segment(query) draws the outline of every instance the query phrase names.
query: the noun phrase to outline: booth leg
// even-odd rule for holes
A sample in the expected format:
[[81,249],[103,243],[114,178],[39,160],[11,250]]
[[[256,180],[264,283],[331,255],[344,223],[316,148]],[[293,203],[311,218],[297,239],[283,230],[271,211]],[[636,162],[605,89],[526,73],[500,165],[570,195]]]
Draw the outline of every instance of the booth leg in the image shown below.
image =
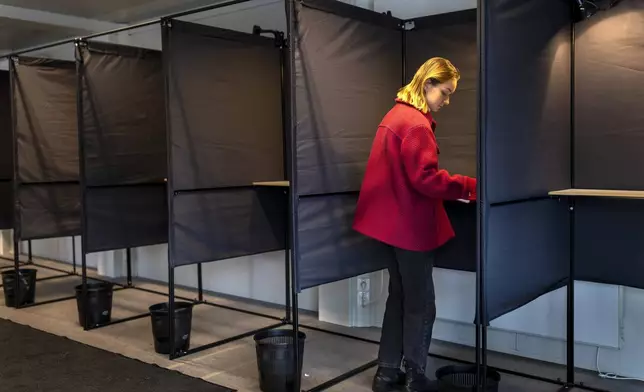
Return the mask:
[[127,287],[129,288],[133,287],[132,274],[131,253],[131,248],[127,248],[126,250],[126,254],[127,274]]
[[169,296],[168,319],[169,353],[169,359],[173,360],[177,358],[177,354],[175,351],[175,340],[174,342],[175,331],[174,333],[175,327],[174,323],[175,316],[174,312],[175,304],[174,269],[171,265],[169,268]]
[[198,263],[197,268],[198,266],[198,302],[203,302],[203,278],[202,267],[202,263]]
[[76,250],[76,245],[75,238],[76,237],[72,236],[72,256],[73,270],[73,274],[76,275],[77,275],[77,271]]
[[575,246],[574,213],[575,209],[574,198],[569,198],[570,224],[570,249],[569,272],[569,278],[567,288],[567,371],[566,384],[562,390],[569,390],[574,388],[575,382],[575,321],[574,317],[575,309],[575,254],[574,250]]
[[84,316],[83,325],[84,330],[87,331],[89,330],[88,314],[89,312],[88,306],[87,275],[87,269],[86,260],[85,247],[83,247],[81,257],[82,281],[82,304]]

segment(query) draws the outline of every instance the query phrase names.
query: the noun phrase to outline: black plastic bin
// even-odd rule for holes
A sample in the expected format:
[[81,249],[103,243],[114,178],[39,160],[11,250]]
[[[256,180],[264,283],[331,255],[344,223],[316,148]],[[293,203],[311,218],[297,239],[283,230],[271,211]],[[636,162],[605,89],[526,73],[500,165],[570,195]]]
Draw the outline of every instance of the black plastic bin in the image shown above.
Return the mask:
[[[256,351],[260,385],[260,390],[264,392],[294,392],[294,377],[293,340],[294,332],[290,329],[276,329],[258,333],[254,337],[256,345]],[[299,358],[300,370],[302,367],[306,336],[303,332],[299,332]],[[301,384],[301,371],[298,376]]]
[[[169,302],[152,305],[149,309],[151,316],[152,331],[154,340],[155,352],[161,354],[170,354],[169,319]],[[175,302],[174,311],[174,344],[175,352],[184,352],[189,350],[190,344],[192,317],[193,304],[189,302]]]
[[[87,283],[87,327],[90,328],[109,323],[111,318],[113,291],[113,284],[107,282]],[[75,287],[79,323],[82,327],[85,322],[85,312],[83,306],[83,286],[82,284]]]
[[19,269],[19,286],[17,296],[15,292],[15,283],[16,273],[15,269],[12,269],[2,272],[2,280],[5,299],[5,305],[8,307],[25,306],[23,305],[33,304],[35,300],[35,295],[37,271],[36,269]]
[[[476,391],[477,365],[455,365],[453,366],[447,366],[440,368],[436,371],[436,376],[439,386],[439,392],[469,392]],[[487,371],[487,387],[485,392],[498,392],[501,376],[498,372],[488,368]]]

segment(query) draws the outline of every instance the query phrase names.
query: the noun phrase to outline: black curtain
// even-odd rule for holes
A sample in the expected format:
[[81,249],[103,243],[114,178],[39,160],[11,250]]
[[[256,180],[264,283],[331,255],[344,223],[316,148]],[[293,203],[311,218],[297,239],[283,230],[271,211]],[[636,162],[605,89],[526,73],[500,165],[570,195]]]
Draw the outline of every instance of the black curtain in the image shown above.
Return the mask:
[[78,184],[62,183],[60,184],[38,185],[20,185],[18,192],[19,207],[18,226],[20,240],[31,240],[81,235],[80,214],[81,216],[80,189]]
[[81,46],[82,66],[82,134],[86,185],[91,186],[107,186],[156,182],[161,184],[167,176],[165,101],[161,52],[102,43],[90,42]]
[[487,302],[487,313],[484,318],[484,322],[488,323],[494,319],[525,305],[544,294],[564,286],[568,279],[570,256],[570,228],[568,204],[564,201],[545,200],[493,207],[489,211],[486,221],[485,297]]
[[[575,188],[644,190],[644,178],[641,174],[644,163],[644,112],[641,107],[644,100],[644,2],[639,0],[623,0],[609,10],[596,13],[592,19],[576,24],[575,69]],[[639,288],[644,288],[644,282],[637,273],[644,268],[643,249],[644,235],[641,227],[644,216],[644,202],[640,200],[602,200],[578,199],[576,210],[575,231],[576,279]]]
[[487,198],[490,203],[513,201],[519,199],[546,196],[550,190],[570,188],[571,112],[571,4],[565,1],[513,0],[490,0],[486,7],[487,26],[485,67],[486,71],[486,89],[484,96],[487,109],[485,113],[485,162],[487,181]]
[[13,205],[13,181],[0,181],[0,230],[5,230],[13,228],[13,216],[14,212]]
[[174,197],[174,223],[172,227],[174,266],[220,260],[285,249],[285,233],[286,199],[281,191],[269,187],[256,189],[222,189],[211,192],[190,192],[182,193]]
[[247,186],[256,181],[272,181],[284,179],[280,51],[272,39],[205,26],[173,21],[166,40],[167,55],[170,122],[171,132],[173,187],[178,190],[240,186]]
[[300,254],[299,271],[300,290],[352,277],[386,268],[389,262],[394,256],[391,250],[380,242],[371,239],[358,233],[352,229],[353,220],[357,195],[346,194],[344,195],[330,195],[306,197],[300,200],[298,212],[299,220],[299,250]]
[[[448,59],[459,69],[461,76],[456,92],[450,101],[450,105],[444,108],[434,116],[438,124],[435,131],[440,150],[440,166],[451,173],[477,177],[477,132],[478,128],[477,113],[478,85],[477,9],[424,17],[413,21],[415,26],[413,30],[406,32],[406,82],[410,81],[419,67],[431,57],[443,57]],[[437,251],[435,263],[436,267],[476,272],[476,204],[444,203],[455,232],[457,236]]]
[[18,58],[11,61],[12,93],[12,104],[15,116],[14,121],[14,133],[17,146],[16,164],[19,189],[17,194],[20,220],[15,223],[20,240],[68,236],[80,234],[80,201],[76,90],[76,68],[73,62],[34,58]]
[[167,147],[163,64],[160,52],[104,43],[89,42],[80,45],[80,56],[82,121],[80,131],[84,165],[85,189],[86,252],[93,252],[166,243],[168,235],[168,212],[165,179],[167,175]]
[[298,261],[300,289],[307,288],[336,281],[385,268],[392,256],[385,246],[360,235],[351,228],[357,198],[374,135],[382,118],[393,105],[396,93],[402,84],[403,33],[399,27],[400,20],[335,1],[306,1],[296,4],[297,25],[295,54],[296,96],[296,124],[297,193],[300,197],[298,215]]
[[86,233],[86,252],[90,253],[117,249],[130,248],[166,243],[168,236],[168,218],[166,185],[146,184],[144,185],[132,185],[121,187],[102,187],[88,188],[85,195]]
[[172,203],[171,230],[171,265],[176,266],[223,259],[285,249],[286,197],[280,188],[261,189],[252,186],[253,182],[284,180],[281,63],[281,52],[274,39],[179,21],[172,21],[171,26],[164,26],[163,52],[168,93],[171,186]]
[[13,148],[12,123],[11,110],[10,87],[10,82],[9,73],[5,71],[0,71],[0,230],[8,229],[12,228],[13,216],[13,185],[12,181],[13,177]]
[[[572,9],[569,2],[532,0],[491,0],[485,8],[486,27],[484,69],[485,84],[482,138],[485,207],[483,213],[484,265],[487,306],[486,322],[507,313],[564,284],[568,280],[569,240],[569,214],[566,203],[550,200],[518,202],[524,198],[546,198],[550,190],[570,188],[571,130],[571,43]],[[494,204],[507,201],[512,204]]]
[[402,33],[398,28],[397,19],[334,1],[304,1],[295,8],[298,27],[296,42],[296,94],[298,195],[303,195],[359,191],[374,135],[382,118],[393,105],[396,93],[402,84]]

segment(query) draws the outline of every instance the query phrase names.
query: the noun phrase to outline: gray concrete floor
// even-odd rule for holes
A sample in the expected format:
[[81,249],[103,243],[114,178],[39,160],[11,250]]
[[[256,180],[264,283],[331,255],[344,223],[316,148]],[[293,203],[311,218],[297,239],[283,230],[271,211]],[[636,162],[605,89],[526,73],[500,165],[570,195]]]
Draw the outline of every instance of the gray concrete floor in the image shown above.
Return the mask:
[[[0,317],[132,358],[174,370],[243,392],[259,391],[254,343],[252,336],[171,361],[167,357],[154,352],[150,321],[148,317],[85,332],[79,325],[76,301],[70,300],[17,310],[4,306],[4,301],[0,299]],[[302,387],[307,390],[376,359],[377,351],[376,345],[303,328],[307,335]],[[274,320],[207,305],[199,305],[194,308],[191,342],[193,348],[274,324]],[[147,312],[150,305],[167,301],[165,296],[131,289],[114,292],[112,320],[117,320]],[[488,356],[490,366],[551,378],[565,378],[565,371],[563,367],[490,352]],[[37,302],[73,295],[75,285],[80,284],[80,278],[71,276],[38,282],[36,298]],[[503,374],[500,392],[552,392],[560,390],[558,386],[529,379]],[[588,372],[578,372],[577,379],[590,386],[616,392],[643,391],[643,383],[603,380]],[[301,313],[301,322],[307,325],[374,340],[379,339],[379,330],[371,328],[348,328],[319,322],[313,314]],[[206,301],[279,317],[284,316],[284,311],[278,308],[205,294]],[[328,389],[334,391],[368,392],[376,368],[372,368]],[[431,352],[439,355],[471,361],[475,358],[473,349],[435,341],[432,345]],[[432,373],[439,367],[455,363],[429,357],[428,373]],[[137,286],[166,293],[167,286],[150,282],[135,282]],[[58,272],[38,268],[38,278],[62,275]],[[177,295],[195,299],[195,292],[179,288]],[[38,260],[41,264],[69,270],[69,266]],[[7,260],[0,260],[0,267],[12,265]],[[90,276],[95,276],[95,271],[89,270]]]

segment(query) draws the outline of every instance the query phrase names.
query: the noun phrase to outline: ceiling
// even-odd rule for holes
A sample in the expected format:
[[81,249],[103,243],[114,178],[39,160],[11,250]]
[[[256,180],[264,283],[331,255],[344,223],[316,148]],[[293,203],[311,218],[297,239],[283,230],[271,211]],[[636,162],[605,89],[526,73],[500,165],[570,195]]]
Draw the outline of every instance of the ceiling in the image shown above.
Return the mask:
[[192,8],[224,1],[225,0],[0,0],[0,4],[61,14],[118,23],[129,23],[138,21]]
[[[0,54],[64,39],[87,35],[91,33],[109,30],[104,22],[110,22],[114,28],[126,24],[130,24],[194,8],[226,1],[227,0],[0,0]],[[95,21],[97,26],[92,25]]]
[[34,46],[44,42],[56,41],[71,37],[87,35],[89,31],[34,22],[0,17],[0,49],[4,50],[21,48]]

